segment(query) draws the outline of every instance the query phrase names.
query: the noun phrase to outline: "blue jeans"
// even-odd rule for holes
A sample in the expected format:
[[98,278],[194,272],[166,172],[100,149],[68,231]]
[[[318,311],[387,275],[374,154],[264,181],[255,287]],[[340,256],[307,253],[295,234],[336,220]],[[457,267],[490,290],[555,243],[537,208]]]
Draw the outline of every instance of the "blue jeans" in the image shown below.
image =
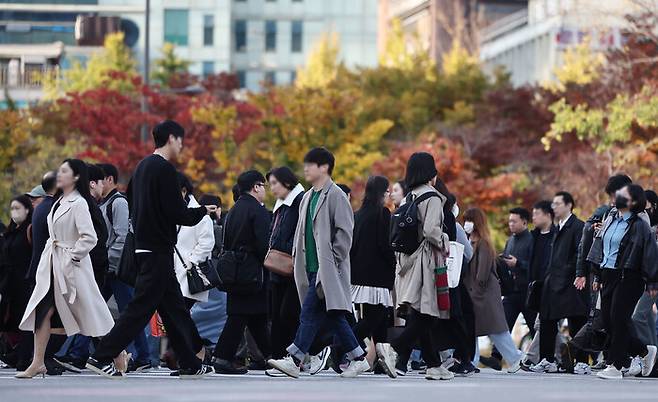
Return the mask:
[[288,353],[301,361],[306,357],[319,329],[326,325],[333,334],[335,339],[335,344],[340,344],[347,353],[348,359],[353,360],[364,355],[364,351],[359,345],[352,329],[348,323],[344,311],[326,311],[326,307],[324,301],[319,299],[316,290],[316,285],[317,273],[307,273],[309,288],[302,304],[300,316],[300,323],[293,344],[287,348]]
[[[113,294],[120,314],[132,299],[134,291],[133,288],[114,278],[107,278],[105,286],[102,292],[104,299],[109,300]],[[127,352],[132,354],[133,360],[137,362],[150,361],[150,354],[145,332],[143,330],[132,343],[127,348]],[[88,358],[89,352],[91,338],[86,336],[79,335],[75,335],[68,352],[69,355],[76,358]]]
[[[508,330],[503,332],[494,334],[489,334],[488,337],[501,354],[508,365],[512,365],[522,358],[522,352],[518,350]],[[474,358],[473,365],[477,367],[480,359],[479,343],[476,337],[476,354]]]
[[191,310],[191,316],[197,327],[200,337],[210,341],[214,348],[227,320],[227,294],[214,288],[209,291],[208,301],[195,303]]

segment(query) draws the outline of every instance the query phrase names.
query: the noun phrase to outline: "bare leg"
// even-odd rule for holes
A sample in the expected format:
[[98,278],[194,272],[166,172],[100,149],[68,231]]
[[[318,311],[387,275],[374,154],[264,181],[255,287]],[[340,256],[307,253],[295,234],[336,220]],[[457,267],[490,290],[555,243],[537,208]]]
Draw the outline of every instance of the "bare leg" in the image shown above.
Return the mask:
[[35,329],[34,336],[34,350],[33,361],[24,373],[30,375],[34,375],[42,371],[45,371],[45,365],[44,361],[46,349],[50,337],[51,325],[51,318],[54,314],[55,308],[51,307],[39,327]]

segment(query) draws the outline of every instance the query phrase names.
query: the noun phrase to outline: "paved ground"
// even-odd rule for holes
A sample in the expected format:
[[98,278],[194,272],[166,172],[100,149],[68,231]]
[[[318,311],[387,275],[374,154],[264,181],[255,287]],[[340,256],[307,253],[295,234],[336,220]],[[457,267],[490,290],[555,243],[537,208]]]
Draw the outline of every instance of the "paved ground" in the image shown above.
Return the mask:
[[121,380],[108,380],[87,372],[80,374],[29,380],[18,380],[13,378],[14,371],[0,369],[0,402],[49,402],[54,401],[77,402],[133,402],[168,401],[202,402],[209,401],[337,401],[343,402],[360,401],[400,401],[404,402],[443,401],[457,402],[466,401],[506,402],[569,401],[658,401],[658,379],[627,379],[620,381],[605,381],[592,376],[578,376],[562,374],[542,375],[521,372],[513,375],[488,370],[469,378],[458,378],[451,381],[428,381],[417,375],[391,380],[386,377],[367,374],[355,379],[343,379],[327,371],[313,377],[307,376],[296,380],[284,378],[270,378],[259,372],[245,376],[214,376],[198,380],[182,380],[168,376],[168,371],[155,371],[138,375],[133,375]]

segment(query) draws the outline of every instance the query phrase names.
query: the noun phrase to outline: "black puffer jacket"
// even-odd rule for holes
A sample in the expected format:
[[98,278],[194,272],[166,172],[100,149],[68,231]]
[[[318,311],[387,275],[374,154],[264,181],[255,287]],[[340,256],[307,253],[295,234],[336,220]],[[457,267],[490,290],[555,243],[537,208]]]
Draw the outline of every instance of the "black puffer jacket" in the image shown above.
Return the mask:
[[[615,267],[619,269],[639,271],[647,283],[647,289],[658,289],[658,246],[649,224],[642,219],[637,214],[633,214],[629,221],[629,225],[620,244]],[[592,246],[587,257],[587,261],[599,266],[603,260],[603,236],[617,214],[615,209],[608,216],[601,231],[595,238]],[[595,275],[599,274],[597,269]]]

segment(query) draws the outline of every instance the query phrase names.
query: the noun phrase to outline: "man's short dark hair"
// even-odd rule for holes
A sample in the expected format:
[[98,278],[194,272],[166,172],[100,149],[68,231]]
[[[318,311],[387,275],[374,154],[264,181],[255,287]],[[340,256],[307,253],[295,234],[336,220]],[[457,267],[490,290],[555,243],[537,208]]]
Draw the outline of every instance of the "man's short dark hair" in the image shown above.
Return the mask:
[[98,165],[103,171],[105,175],[105,178],[110,177],[112,177],[115,184],[118,183],[118,175],[119,175],[117,167],[112,164],[106,163],[100,163],[102,164],[98,164]]
[[89,177],[89,181],[91,182],[95,182],[100,181],[105,179],[105,175],[103,171],[99,166],[92,164],[87,164],[87,166]]
[[348,186],[344,184],[337,184],[338,187],[347,195],[349,195],[351,192],[351,188]]
[[42,180],[41,184],[43,188],[46,193],[50,194],[55,190],[56,186],[56,178],[57,172],[55,171],[50,171],[45,174]]
[[550,215],[553,220],[554,216],[554,212],[552,208],[552,204],[551,201],[546,200],[542,200],[534,204],[533,209],[540,210],[546,214]]
[[335,157],[330,151],[323,147],[318,147],[310,150],[305,156],[303,161],[304,163],[315,164],[319,166],[328,165],[328,173],[331,177],[334,167],[335,163]]
[[611,176],[608,180],[605,189],[606,194],[613,195],[619,190],[627,185],[632,183],[632,179],[628,176],[624,174],[616,174],[618,175]]
[[237,184],[239,189],[240,195],[250,192],[256,184],[261,183],[265,184],[266,180],[265,177],[259,172],[255,170],[250,170],[240,174],[237,180]]
[[170,135],[172,135],[176,138],[184,137],[184,130],[182,126],[176,122],[172,120],[165,120],[154,127],[152,132],[156,148],[164,147],[167,143]]
[[575,207],[575,201],[572,195],[569,193],[565,191],[560,191],[555,194],[556,198],[558,196],[562,197],[563,200],[565,204],[571,204],[571,209],[572,211]]
[[512,214],[518,215],[522,220],[526,222],[526,223],[530,221],[530,212],[525,208],[519,207],[515,207],[510,210],[509,213]]

